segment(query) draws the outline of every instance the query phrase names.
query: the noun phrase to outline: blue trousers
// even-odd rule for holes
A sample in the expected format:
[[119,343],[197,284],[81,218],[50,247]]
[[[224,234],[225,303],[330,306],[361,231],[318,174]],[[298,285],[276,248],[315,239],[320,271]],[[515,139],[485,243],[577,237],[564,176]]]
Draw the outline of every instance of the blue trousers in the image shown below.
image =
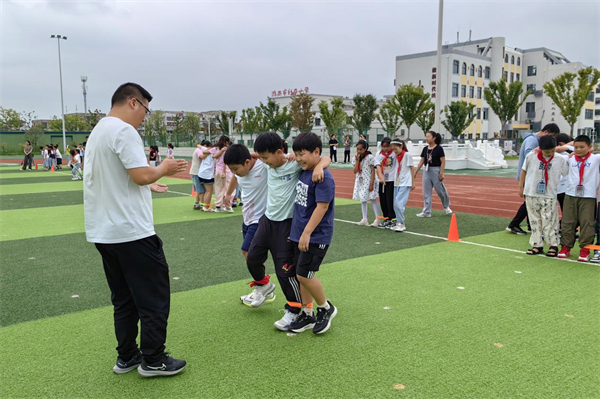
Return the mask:
[[409,195],[411,187],[407,186],[399,186],[401,187],[396,186],[394,189],[394,200],[393,205],[396,216],[397,223],[405,224],[405,210]]

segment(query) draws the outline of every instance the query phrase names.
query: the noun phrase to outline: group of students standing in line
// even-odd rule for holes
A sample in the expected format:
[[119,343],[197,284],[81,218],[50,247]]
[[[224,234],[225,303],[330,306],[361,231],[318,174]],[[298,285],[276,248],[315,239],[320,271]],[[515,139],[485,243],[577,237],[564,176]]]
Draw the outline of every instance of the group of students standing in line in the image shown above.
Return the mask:
[[[81,180],[83,177],[82,171],[86,145],[86,141],[77,147],[72,149],[67,144],[65,152],[69,157],[67,164],[71,170],[72,174],[72,180]],[[44,170],[48,171],[53,169],[58,170],[62,170],[63,160],[58,144],[50,144],[45,146],[40,146],[39,148],[43,161]],[[25,156],[22,165],[22,170],[31,169],[34,161],[33,152],[33,148],[30,141],[27,139],[24,149]]]
[[[517,178],[519,182],[519,195],[525,199],[517,214],[506,229],[512,233],[522,235],[528,234],[519,225],[527,217],[531,236],[529,241],[532,248],[526,251],[530,255],[544,255],[544,243],[549,246],[546,256],[551,257],[568,258],[576,240],[577,228],[579,227],[579,250],[578,262],[600,262],[600,251],[595,251],[593,257],[588,245],[592,245],[596,236],[596,244],[600,244],[600,194],[600,155],[594,154],[591,139],[585,135],[579,135],[573,141],[569,135],[560,132],[559,127],[553,123],[549,123],[541,131],[527,137],[522,144]],[[558,206],[562,210],[562,218],[559,218]]]

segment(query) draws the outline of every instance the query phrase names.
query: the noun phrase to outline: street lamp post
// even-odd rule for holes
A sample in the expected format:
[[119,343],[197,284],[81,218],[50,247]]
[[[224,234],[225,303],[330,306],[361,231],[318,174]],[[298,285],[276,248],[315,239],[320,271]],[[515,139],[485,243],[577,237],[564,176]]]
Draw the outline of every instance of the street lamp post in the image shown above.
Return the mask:
[[51,35],[51,38],[57,38],[58,47],[59,71],[60,80],[61,100],[62,125],[63,139],[63,152],[66,148],[66,137],[65,124],[64,105],[63,96],[62,73],[61,61],[60,46],[60,39],[67,40],[67,36],[57,35]]

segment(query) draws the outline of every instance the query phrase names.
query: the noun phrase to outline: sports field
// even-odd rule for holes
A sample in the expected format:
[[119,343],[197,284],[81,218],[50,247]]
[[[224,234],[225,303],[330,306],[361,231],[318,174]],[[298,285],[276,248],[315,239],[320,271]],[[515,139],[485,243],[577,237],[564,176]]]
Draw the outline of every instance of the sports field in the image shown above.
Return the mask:
[[[340,311],[325,335],[283,333],[273,328],[273,322],[280,318],[284,300],[278,288],[276,302],[254,310],[240,304],[239,296],[248,293],[250,277],[240,252],[242,216],[240,207],[232,214],[194,212],[189,179],[164,178],[172,192],[153,195],[156,231],[162,239],[170,268],[172,303],[167,346],[174,356],[189,361],[185,372],[172,378],[144,379],[134,372],[119,376],[111,372],[116,358],[110,294],[97,250],[84,236],[82,181],[71,181],[70,172],[20,171],[17,166],[0,166],[0,398],[406,398],[599,398],[600,394],[600,270],[595,264],[525,255],[529,238],[506,233],[507,217],[517,209],[520,199],[504,189],[505,198],[489,198],[499,187],[516,185],[507,178],[491,178],[492,186],[472,176],[448,176],[448,188],[457,217],[461,242],[446,242],[450,220],[435,197],[433,218],[417,219],[418,208],[408,208],[405,234],[357,225],[361,205],[348,199],[352,175],[334,171],[340,197],[336,202],[334,240],[319,274],[329,297]],[[418,188],[411,196],[410,206],[418,206],[421,196]]]

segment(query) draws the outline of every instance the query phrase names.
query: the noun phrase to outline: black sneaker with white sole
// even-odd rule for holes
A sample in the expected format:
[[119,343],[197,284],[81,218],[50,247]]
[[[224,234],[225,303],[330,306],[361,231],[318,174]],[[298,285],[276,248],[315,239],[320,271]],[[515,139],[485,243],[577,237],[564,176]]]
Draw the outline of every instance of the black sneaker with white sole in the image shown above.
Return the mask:
[[128,361],[125,361],[120,358],[117,358],[117,362],[113,368],[113,371],[117,374],[123,374],[133,370],[137,368],[142,362],[142,355],[139,351],[133,358]]
[[331,303],[328,299],[329,309],[321,308],[317,308],[317,320],[313,329],[313,333],[317,334],[321,334],[325,332],[329,329],[331,325],[331,321],[337,314],[337,308],[331,304]]
[[314,316],[306,314],[305,312],[301,312],[294,322],[292,322],[290,326],[290,330],[296,333],[304,332],[305,331],[311,329],[315,326],[316,320]]
[[166,352],[164,356],[160,361],[152,363],[147,363],[144,359],[138,369],[139,374],[144,377],[167,376],[171,376],[177,374],[183,370],[186,365],[186,361],[172,358]]
[[514,234],[521,235],[527,235],[527,232],[522,229],[518,226],[514,226],[516,227],[507,227],[506,231],[507,230]]

